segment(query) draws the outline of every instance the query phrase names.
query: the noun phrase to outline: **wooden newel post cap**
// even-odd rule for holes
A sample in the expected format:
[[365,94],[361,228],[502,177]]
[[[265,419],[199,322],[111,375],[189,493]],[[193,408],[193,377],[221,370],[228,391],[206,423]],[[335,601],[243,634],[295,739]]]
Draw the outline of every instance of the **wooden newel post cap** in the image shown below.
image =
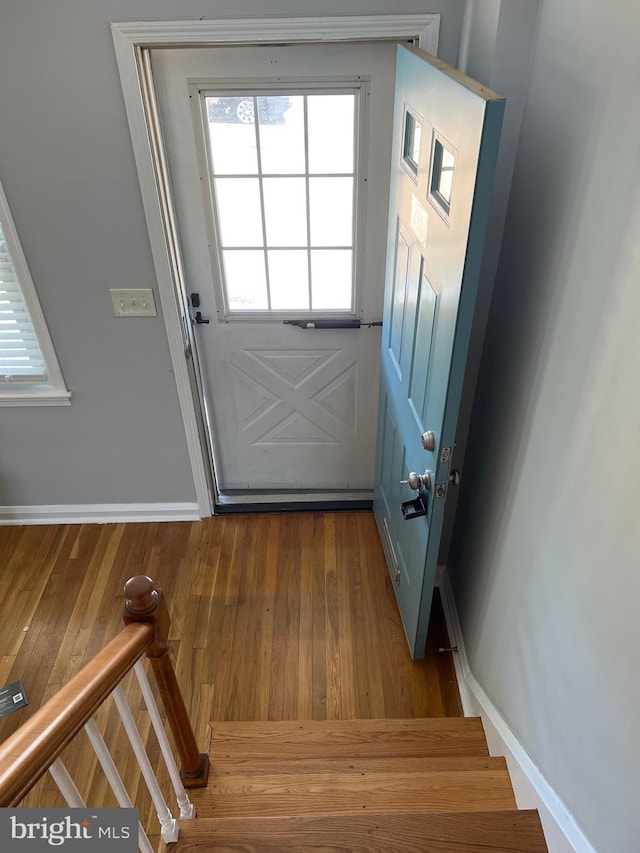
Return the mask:
[[123,619],[126,625],[133,622],[147,622],[154,625],[154,637],[153,642],[147,651],[147,657],[157,657],[167,653],[168,649],[167,641],[170,625],[169,612],[161,590],[156,588],[153,580],[147,576],[135,576],[126,582],[124,588],[125,600],[123,614]]
[[124,586],[125,604],[126,611],[132,615],[145,616],[149,615],[158,607],[159,593],[155,586],[154,582],[149,576],[135,576],[127,581]]

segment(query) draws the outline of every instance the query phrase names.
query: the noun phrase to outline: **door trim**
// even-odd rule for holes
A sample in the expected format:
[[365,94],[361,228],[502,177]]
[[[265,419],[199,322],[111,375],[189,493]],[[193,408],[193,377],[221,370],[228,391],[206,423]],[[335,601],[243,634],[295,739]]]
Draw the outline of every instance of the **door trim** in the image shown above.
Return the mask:
[[270,43],[302,43],[310,41],[390,40],[414,40],[422,49],[437,55],[440,14],[367,16],[274,18],[216,20],[113,22],[111,28],[129,125],[161,303],[193,477],[200,518],[210,516],[218,496],[214,481],[214,496],[210,491],[209,460],[201,439],[198,415],[203,405],[190,379],[185,353],[185,334],[183,315],[179,307],[180,285],[176,278],[162,201],[162,167],[154,151],[148,101],[145,90],[144,47]]

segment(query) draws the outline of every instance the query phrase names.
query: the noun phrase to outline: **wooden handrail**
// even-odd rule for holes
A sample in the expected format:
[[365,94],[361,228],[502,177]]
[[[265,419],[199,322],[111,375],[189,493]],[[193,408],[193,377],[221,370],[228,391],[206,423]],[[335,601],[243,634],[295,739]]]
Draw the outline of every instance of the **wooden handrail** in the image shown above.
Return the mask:
[[74,677],[12,735],[0,745],[0,807],[11,807],[17,805],[104,701],[154,640],[153,625],[138,622],[128,625],[111,641]]
[[124,629],[93,658],[90,662],[23,725],[0,746],[0,807],[12,807],[19,803],[145,652],[150,660],[169,723],[183,765],[181,771],[184,786],[190,788],[207,786],[209,762],[207,754],[200,754],[168,651],[167,639],[170,622],[167,607],[161,592],[148,576],[135,576],[125,584]]

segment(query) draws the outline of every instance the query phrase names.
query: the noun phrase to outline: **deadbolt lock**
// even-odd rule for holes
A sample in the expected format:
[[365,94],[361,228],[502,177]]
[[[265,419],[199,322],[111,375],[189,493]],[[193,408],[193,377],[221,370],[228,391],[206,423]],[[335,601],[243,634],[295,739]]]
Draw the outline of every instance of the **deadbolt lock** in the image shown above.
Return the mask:
[[425,451],[433,452],[435,448],[435,434],[431,431],[427,431],[422,434],[421,438],[421,442],[423,447]]

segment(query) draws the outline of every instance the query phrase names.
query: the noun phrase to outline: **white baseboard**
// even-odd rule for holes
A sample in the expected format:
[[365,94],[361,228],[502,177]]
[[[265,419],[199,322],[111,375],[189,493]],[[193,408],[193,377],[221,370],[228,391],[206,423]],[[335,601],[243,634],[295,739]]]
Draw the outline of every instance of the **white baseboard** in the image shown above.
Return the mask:
[[473,696],[467,684],[467,677],[470,672],[453,592],[449,575],[446,567],[439,567],[436,576],[436,585],[439,590],[450,644],[456,651],[452,654],[464,716],[476,716],[477,714]]
[[481,716],[491,756],[500,755],[506,758],[518,807],[524,809],[537,809],[543,826],[549,853],[596,853],[595,849],[577,824],[571,813],[522,746],[470,670],[449,575],[445,569],[437,583],[440,593],[451,646],[458,648],[453,657],[464,716]]
[[200,519],[198,504],[194,502],[182,502],[180,503],[145,503],[62,505],[0,506],[0,526],[59,524],[141,522],[191,521]]

